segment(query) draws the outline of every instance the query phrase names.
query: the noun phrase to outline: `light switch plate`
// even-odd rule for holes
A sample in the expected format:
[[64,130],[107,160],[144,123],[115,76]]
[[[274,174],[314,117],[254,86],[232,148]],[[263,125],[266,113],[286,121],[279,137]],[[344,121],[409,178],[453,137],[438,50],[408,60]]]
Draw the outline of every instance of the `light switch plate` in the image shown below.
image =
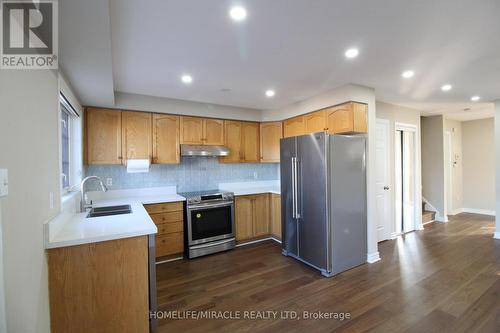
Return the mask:
[[0,197],[7,196],[8,194],[8,170],[6,169],[0,169]]

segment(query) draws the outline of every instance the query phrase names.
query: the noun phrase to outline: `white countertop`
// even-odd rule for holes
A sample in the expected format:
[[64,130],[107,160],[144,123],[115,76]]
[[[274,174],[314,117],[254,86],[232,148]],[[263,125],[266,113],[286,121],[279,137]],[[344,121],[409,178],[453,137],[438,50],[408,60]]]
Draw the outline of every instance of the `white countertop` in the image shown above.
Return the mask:
[[261,181],[245,182],[227,183],[223,183],[219,184],[219,189],[222,190],[233,192],[236,196],[245,195],[259,194],[268,193],[280,194],[280,184],[279,180],[274,180],[270,181]]
[[89,197],[94,198],[94,207],[98,207],[118,205],[131,205],[132,213],[128,214],[91,218],[86,218],[88,212],[84,213],[64,213],[47,223],[45,246],[47,249],[77,245],[154,234],[158,233],[156,226],[143,206],[143,204],[149,204],[184,201],[185,198],[176,194],[174,185],[174,190],[169,189],[162,192],[158,189],[150,191],[147,189],[138,190],[114,191],[110,191],[104,194],[99,194],[89,193]]

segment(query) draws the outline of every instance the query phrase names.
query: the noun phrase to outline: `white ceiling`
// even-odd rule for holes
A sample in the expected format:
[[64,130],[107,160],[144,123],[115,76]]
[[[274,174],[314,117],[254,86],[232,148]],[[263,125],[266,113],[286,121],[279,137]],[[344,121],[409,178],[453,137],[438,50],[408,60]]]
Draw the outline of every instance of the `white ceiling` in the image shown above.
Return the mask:
[[[248,10],[247,20],[239,23],[229,20],[228,10],[235,1],[225,0],[110,0],[111,51],[114,91],[189,100],[260,109],[277,109],[347,83],[360,84],[375,88],[378,99],[423,110],[429,113],[457,112],[466,108],[493,110],[487,102],[500,98],[500,0],[467,1],[463,0],[423,0],[417,1],[383,0],[372,1],[360,0],[257,0],[237,1]],[[345,49],[355,46],[360,52],[358,59],[348,60],[343,56]],[[180,75],[190,73],[195,81],[188,87],[180,82]],[[416,72],[415,78],[403,80],[400,73],[408,68]],[[450,93],[442,93],[440,87],[445,83],[451,83],[454,87]],[[264,91],[269,88],[277,90],[274,99],[265,98]],[[481,95],[481,103],[469,103],[471,95]],[[84,104],[92,104],[92,97],[85,96]]]

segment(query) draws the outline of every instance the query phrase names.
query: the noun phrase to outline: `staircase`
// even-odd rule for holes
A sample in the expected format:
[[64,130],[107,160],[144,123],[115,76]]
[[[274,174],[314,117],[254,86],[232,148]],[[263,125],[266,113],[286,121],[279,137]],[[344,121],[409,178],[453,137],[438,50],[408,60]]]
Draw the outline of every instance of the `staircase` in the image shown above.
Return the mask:
[[427,224],[425,223],[433,222],[435,219],[436,212],[430,211],[425,210],[425,204],[423,201],[422,206],[422,224]]

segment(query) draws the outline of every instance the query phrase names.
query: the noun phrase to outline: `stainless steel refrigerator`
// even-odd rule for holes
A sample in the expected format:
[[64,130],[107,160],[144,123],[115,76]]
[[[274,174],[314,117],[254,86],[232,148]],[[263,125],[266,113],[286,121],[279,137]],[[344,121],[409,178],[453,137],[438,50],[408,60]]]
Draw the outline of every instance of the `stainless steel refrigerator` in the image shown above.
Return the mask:
[[367,250],[366,179],[365,154],[367,138],[363,135],[330,135],[322,132],[306,135],[281,139],[280,146],[281,170],[282,248],[283,254],[297,259],[321,271],[324,276],[330,277],[366,262]]

